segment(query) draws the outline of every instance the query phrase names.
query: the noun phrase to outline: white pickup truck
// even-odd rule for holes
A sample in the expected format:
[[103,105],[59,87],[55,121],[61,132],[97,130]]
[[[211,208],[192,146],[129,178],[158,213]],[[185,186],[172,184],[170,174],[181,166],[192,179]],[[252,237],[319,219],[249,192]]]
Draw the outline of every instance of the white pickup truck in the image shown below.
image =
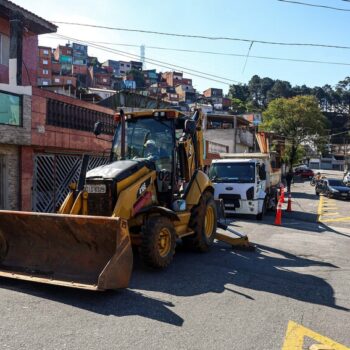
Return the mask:
[[272,168],[271,165],[271,158],[270,154],[262,153],[247,153],[235,154],[220,154],[222,159],[213,160],[209,172],[209,176],[214,185],[215,191],[215,199],[222,199],[226,214],[254,214],[258,220],[261,220],[265,213],[269,209],[275,209],[277,202],[277,193],[279,185],[281,181],[281,170]]

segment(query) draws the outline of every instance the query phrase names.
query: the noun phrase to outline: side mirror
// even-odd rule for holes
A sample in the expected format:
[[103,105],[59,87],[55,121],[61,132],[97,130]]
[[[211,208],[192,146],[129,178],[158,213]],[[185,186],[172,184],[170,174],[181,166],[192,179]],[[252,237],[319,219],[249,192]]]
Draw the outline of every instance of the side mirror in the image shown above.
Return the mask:
[[187,134],[194,135],[194,134],[196,130],[196,121],[188,119],[188,120],[185,121],[184,130],[185,133]]
[[93,132],[95,135],[96,136],[100,135],[102,132],[102,122],[99,121],[95,123],[94,126]]

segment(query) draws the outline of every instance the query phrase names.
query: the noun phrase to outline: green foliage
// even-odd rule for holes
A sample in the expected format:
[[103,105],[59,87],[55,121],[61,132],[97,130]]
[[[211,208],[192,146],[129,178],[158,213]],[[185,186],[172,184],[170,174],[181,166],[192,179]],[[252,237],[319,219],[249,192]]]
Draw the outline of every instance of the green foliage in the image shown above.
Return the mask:
[[230,98],[237,98],[247,104],[248,102],[250,107],[261,110],[265,110],[270,102],[274,99],[283,97],[287,98],[296,96],[311,95],[316,97],[323,112],[331,112],[346,113],[350,116],[350,76],[341,81],[333,88],[331,85],[327,84],[322,87],[315,87],[311,88],[305,85],[297,86],[292,86],[288,81],[276,80],[267,77],[261,78],[257,75],[254,75],[247,84],[235,84],[231,85],[228,94]]
[[298,157],[298,148],[303,144],[310,144],[315,145],[323,139],[325,135],[326,119],[321,112],[317,99],[313,96],[298,96],[291,98],[278,98],[270,102],[267,109],[263,114],[263,118],[264,122],[261,126],[261,130],[271,131],[285,137],[290,147],[286,155],[291,166],[293,165]]
[[294,157],[292,158],[291,156],[293,151],[291,145],[287,144],[282,154],[282,159],[284,163],[289,164],[290,167],[295,166],[293,165],[299,164],[301,163],[306,154],[305,148],[303,146],[299,145],[297,146]]
[[241,100],[237,98],[232,98],[231,107],[233,112],[238,114],[243,113],[247,111],[246,104]]
[[229,89],[228,96],[230,98],[234,98],[238,99],[244,103],[248,100],[249,95],[249,91],[247,85],[237,84],[232,84]]

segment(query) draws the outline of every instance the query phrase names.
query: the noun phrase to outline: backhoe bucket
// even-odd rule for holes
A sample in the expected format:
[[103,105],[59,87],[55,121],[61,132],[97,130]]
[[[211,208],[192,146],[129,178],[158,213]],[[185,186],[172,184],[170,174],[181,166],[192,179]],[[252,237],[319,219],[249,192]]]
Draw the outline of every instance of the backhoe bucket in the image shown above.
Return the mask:
[[0,211],[0,276],[31,281],[92,290],[99,290],[127,288],[132,270],[133,258],[127,221],[119,218],[73,215],[35,213],[31,212]]

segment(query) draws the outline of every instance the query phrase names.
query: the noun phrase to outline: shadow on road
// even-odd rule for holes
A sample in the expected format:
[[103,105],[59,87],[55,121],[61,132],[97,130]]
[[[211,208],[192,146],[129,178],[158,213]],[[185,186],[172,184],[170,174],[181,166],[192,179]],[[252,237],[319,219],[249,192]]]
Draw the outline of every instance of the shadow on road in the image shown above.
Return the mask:
[[308,199],[317,200],[320,198],[314,193],[297,192],[293,192],[292,190],[291,194],[293,199]]
[[[311,267],[321,267],[334,269],[338,267],[329,263],[295,255],[281,250],[261,245],[256,252],[245,252],[233,251],[221,242],[217,242],[209,254],[197,254],[179,250],[172,265],[165,271],[146,270],[136,259],[130,289],[118,292],[108,292],[96,293],[74,289],[43,285],[1,278],[1,287],[23,293],[65,304],[99,314],[120,317],[136,315],[177,326],[181,326],[185,320],[172,310],[173,305],[171,296],[184,297],[191,297],[208,293],[222,293],[226,291],[232,292],[232,298],[245,298],[247,303],[254,303],[254,297],[250,295],[252,291],[259,291],[271,293],[301,301],[330,307],[342,310],[349,310],[344,307],[336,305],[333,288],[323,279],[310,274],[306,274],[305,270],[300,274],[292,268]],[[150,292],[164,293],[160,299],[149,296]],[[244,287],[243,291],[236,287]],[[146,296],[142,291],[148,291]]]

